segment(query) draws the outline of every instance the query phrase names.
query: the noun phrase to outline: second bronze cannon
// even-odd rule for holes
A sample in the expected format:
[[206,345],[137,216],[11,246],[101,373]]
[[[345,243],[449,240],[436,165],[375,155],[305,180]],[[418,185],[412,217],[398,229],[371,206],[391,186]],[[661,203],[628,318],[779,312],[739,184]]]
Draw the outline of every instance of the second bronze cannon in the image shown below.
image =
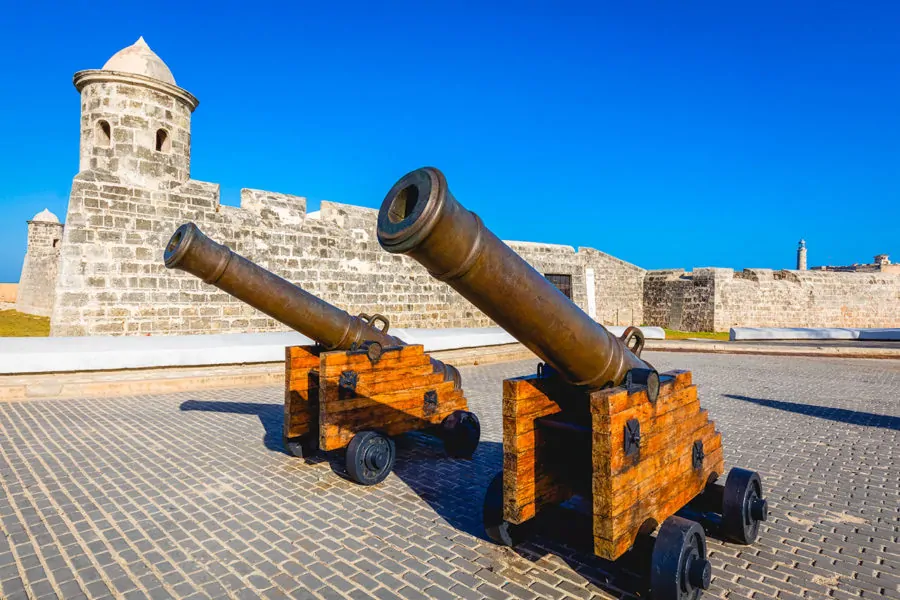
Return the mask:
[[435,168],[422,168],[404,175],[388,192],[378,214],[378,239],[385,251],[412,256],[436,278],[448,284],[542,359],[535,374],[503,381],[503,470],[488,487],[483,509],[485,532],[495,542],[513,545],[526,533],[528,523],[544,508],[580,496],[589,502],[595,554],[614,561],[634,546],[652,544],[650,586],[654,600],[695,599],[710,585],[711,566],[706,557],[705,531],[697,521],[682,516],[690,509],[717,522],[723,535],[738,543],[751,544],[768,512],[759,475],[752,471],[732,467],[723,487],[715,481],[724,474],[722,439],[706,410],[701,409],[690,371],[659,373],[640,356],[644,343],[639,329],[631,327],[619,339],[595,321],[483,225],[480,217],[464,208],[452,195],[443,174]]

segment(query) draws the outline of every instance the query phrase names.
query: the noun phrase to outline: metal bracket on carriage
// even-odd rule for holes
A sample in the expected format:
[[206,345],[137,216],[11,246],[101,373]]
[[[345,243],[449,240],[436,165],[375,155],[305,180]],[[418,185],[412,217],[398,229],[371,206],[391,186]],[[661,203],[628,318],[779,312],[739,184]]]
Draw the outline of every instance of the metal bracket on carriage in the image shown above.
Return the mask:
[[537,377],[542,378],[550,378],[558,376],[558,372],[549,363],[545,362],[540,362],[537,366],[536,373]]
[[352,370],[341,371],[339,378],[338,396],[340,400],[354,397],[355,395],[358,379],[358,375],[356,371]]
[[624,430],[624,452],[625,456],[630,456],[639,453],[641,436],[640,429],[640,422],[636,419],[629,419],[626,423]]
[[424,393],[423,404],[423,416],[429,416],[435,413],[438,407],[438,398],[436,390],[429,390]]
[[698,470],[702,470],[703,462],[705,458],[705,453],[702,440],[696,440],[692,447],[692,463],[693,469]]

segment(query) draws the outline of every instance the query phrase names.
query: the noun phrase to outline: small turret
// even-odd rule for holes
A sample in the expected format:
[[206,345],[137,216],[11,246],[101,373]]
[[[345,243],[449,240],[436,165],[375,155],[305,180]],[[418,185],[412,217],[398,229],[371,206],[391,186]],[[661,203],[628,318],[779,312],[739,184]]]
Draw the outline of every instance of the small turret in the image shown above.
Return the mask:
[[142,37],[132,45],[121,50],[111,57],[100,70],[84,70],[75,74],[74,83],[82,99],[80,159],[80,171],[105,171],[117,176],[123,184],[149,189],[170,189],[190,180],[190,117],[199,102],[194,96],[176,85],[175,79],[168,67],[149,47]]
[[797,264],[796,269],[803,271],[807,270],[807,251],[806,244],[805,240],[801,239],[797,250]]
[[51,313],[55,296],[55,287],[59,264],[63,226],[56,215],[45,208],[28,221],[27,248],[17,293],[16,310],[28,314],[47,316]]

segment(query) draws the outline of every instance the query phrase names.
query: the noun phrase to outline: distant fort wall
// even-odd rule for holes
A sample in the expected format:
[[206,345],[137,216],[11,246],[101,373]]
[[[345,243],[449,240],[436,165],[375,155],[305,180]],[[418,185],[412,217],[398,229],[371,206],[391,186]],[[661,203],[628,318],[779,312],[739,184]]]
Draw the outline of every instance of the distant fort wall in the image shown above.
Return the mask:
[[747,269],[737,272],[731,269],[702,268],[689,272],[678,270],[649,271],[644,282],[644,315],[648,324],[690,331],[726,331],[732,327],[900,327],[900,274],[885,272],[847,272]]

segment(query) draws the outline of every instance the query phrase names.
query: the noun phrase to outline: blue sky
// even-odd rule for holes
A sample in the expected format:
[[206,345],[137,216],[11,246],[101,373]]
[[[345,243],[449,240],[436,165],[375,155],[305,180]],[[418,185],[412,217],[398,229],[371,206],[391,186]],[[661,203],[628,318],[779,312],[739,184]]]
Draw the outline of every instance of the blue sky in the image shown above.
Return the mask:
[[142,36],[171,68],[179,84],[201,99],[193,121],[192,177],[221,183],[224,203],[236,204],[241,186],[305,195],[314,209],[322,199],[376,207],[398,176],[419,166],[434,165],[444,170],[456,197],[502,238],[595,247],[649,269],[703,266],[792,268],[798,238],[808,240],[810,265],[869,262],[876,253],[889,252],[900,262],[900,35],[900,3],[806,2],[415,3],[266,3],[111,2],[13,3],[5,8],[0,47],[5,92],[0,95],[4,143],[0,147],[0,281],[17,281],[25,248],[26,221],[46,206],[64,218],[71,179],[78,169],[79,98],[70,80],[75,70],[100,68],[110,55]]

